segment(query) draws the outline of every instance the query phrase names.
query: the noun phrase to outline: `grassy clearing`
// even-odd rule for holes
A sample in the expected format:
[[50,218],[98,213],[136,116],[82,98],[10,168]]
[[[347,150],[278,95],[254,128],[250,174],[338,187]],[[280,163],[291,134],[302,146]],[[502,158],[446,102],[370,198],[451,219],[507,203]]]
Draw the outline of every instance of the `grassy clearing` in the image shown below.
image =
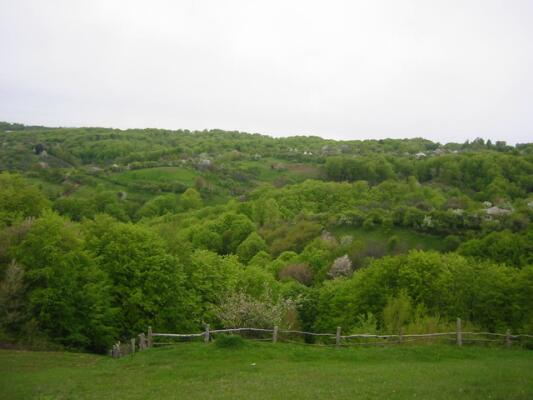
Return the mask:
[[126,183],[137,180],[145,181],[168,182],[179,182],[189,186],[193,185],[198,174],[194,171],[190,169],[177,167],[158,167],[156,168],[150,168],[128,171],[118,174],[115,176],[117,180]]
[[183,343],[170,348],[159,348],[114,360],[107,357],[84,354],[0,351],[0,398],[4,399],[148,399],[237,399],[410,399],[414,398],[431,399],[533,399],[533,352],[528,350],[472,347],[459,348],[441,345],[374,348],[321,348],[284,344],[247,342],[243,348],[219,348],[213,344]]
[[290,172],[294,174],[302,177],[306,179],[319,179],[323,178],[323,174],[319,167],[311,164],[295,163],[289,163],[285,166]]
[[405,228],[395,227],[387,229],[378,227],[371,229],[344,227],[337,227],[331,231],[338,236],[349,235],[353,236],[353,240],[381,242],[386,244],[390,237],[397,236],[399,241],[398,248],[408,249],[437,250],[441,251],[444,250],[445,244],[443,238],[438,236],[419,233]]
[[266,158],[258,161],[239,161],[233,162],[233,165],[253,175],[256,183],[268,182],[270,183],[283,182],[287,184],[302,182],[307,179],[320,179],[322,176],[319,168],[311,164],[295,163],[291,163],[273,158]]

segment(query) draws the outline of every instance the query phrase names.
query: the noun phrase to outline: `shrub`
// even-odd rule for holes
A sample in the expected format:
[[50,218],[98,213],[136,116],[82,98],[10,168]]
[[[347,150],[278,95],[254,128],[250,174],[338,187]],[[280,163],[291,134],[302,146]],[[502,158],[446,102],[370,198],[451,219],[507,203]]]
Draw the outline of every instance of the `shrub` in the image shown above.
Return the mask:
[[392,254],[398,245],[399,241],[399,238],[396,236],[394,235],[390,237],[387,242],[387,249],[388,253]]
[[449,252],[454,251],[458,248],[461,243],[461,239],[458,236],[454,235],[447,235],[444,240],[444,244],[445,250]]
[[17,330],[24,319],[24,310],[25,306],[24,297],[26,290],[26,285],[24,281],[24,271],[23,267],[17,264],[14,260],[7,268],[4,275],[4,279],[0,283],[0,328],[4,328],[8,331],[13,332]]
[[265,251],[267,248],[265,241],[256,232],[252,232],[237,248],[237,254],[241,262],[248,263],[257,253],[261,251]]
[[349,248],[348,251],[349,258],[352,260],[353,266],[355,270],[359,269],[365,265],[370,260],[366,258],[380,258],[384,257],[387,253],[387,245],[384,241],[368,240],[364,242],[359,240],[352,243]]
[[374,334],[378,333],[378,321],[374,314],[370,312],[366,312],[368,313],[357,315],[357,322],[354,329],[352,331],[353,333]]
[[304,285],[308,286],[312,284],[313,279],[312,272],[308,265],[304,263],[288,265],[281,270],[280,270],[278,275],[280,280],[284,281],[291,278],[295,280]]
[[244,346],[245,344],[244,340],[241,336],[237,335],[219,335],[214,342],[217,347],[222,348],[240,348]]
[[383,313],[384,324],[387,332],[392,333],[398,333],[403,326],[408,323],[411,317],[412,309],[411,300],[405,291],[401,291],[397,297],[390,297],[384,310]]

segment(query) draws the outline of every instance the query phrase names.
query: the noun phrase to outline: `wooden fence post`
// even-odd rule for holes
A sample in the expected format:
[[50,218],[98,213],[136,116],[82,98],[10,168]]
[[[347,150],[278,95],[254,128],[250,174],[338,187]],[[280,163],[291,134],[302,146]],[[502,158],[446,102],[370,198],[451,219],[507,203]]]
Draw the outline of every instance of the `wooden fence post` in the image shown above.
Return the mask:
[[341,337],[340,339],[341,333],[341,327],[339,326],[337,327],[336,336],[336,347],[340,347],[340,343]]
[[119,340],[116,345],[117,351],[117,356],[119,359],[122,355],[121,350],[121,343]]
[[150,348],[152,347],[153,343],[152,329],[150,325],[148,328],[148,332],[147,347]]
[[457,318],[456,327],[456,343],[458,346],[462,346],[462,323],[461,318]]
[[208,343],[210,339],[210,325],[208,324],[206,324],[205,328],[204,339],[204,343]]
[[135,352],[135,338],[132,338],[130,341],[130,346],[131,354],[134,354]]
[[506,332],[506,347],[510,348],[512,344],[511,331],[508,329]]
[[274,344],[275,343],[277,342],[278,334],[278,326],[275,326],[274,328],[272,340]]
[[116,344],[113,344],[111,352],[112,358],[117,358],[117,355]]
[[144,333],[140,333],[142,334],[139,334],[139,350],[141,351],[145,350],[145,337]]

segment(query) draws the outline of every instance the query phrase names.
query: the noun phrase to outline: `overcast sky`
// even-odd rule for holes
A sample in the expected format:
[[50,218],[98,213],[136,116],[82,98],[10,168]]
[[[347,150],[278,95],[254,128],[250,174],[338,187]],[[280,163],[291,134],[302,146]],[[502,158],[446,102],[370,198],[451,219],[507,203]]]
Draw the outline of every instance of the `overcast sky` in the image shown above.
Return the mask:
[[260,0],[129,1],[103,0],[0,0],[0,120],[55,126],[151,127],[201,129],[219,128],[282,136],[302,134],[341,139],[424,137],[440,142],[461,141],[479,136],[512,143],[533,141],[533,0],[374,0],[360,1]]

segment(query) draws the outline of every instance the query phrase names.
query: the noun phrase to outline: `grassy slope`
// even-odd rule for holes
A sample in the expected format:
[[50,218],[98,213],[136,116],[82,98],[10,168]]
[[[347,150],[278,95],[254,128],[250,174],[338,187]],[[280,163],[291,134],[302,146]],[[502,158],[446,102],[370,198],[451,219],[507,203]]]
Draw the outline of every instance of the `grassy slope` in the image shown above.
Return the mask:
[[[234,166],[255,171],[257,174],[256,179],[257,183],[266,182],[273,183],[280,179],[285,179],[289,182],[294,183],[301,182],[307,179],[319,179],[322,177],[320,168],[316,165],[290,162],[273,158],[265,158],[259,161],[239,161],[231,162]],[[276,165],[276,169],[271,168],[272,165]]]
[[337,227],[331,230],[336,236],[341,237],[344,235],[351,235],[354,240],[368,241],[383,242],[385,245],[391,236],[397,236],[399,241],[399,247],[404,247],[408,249],[414,248],[418,248],[426,250],[444,250],[444,246],[445,244],[442,237],[432,235],[428,235],[404,228],[398,227],[394,227],[387,229],[377,227],[372,229],[341,227]]
[[172,348],[160,348],[115,360],[105,357],[83,354],[0,351],[0,399],[40,398],[47,399],[119,399],[144,399],[151,398],[174,399],[236,399],[320,399],[324,398],[345,399],[409,399],[413,398],[434,399],[466,398],[471,399],[533,399],[533,355],[532,351],[474,347],[430,346],[344,349],[316,348],[295,345],[248,342],[243,349],[220,349],[211,344],[183,343]]
[[155,168],[149,168],[127,171],[116,175],[116,179],[126,183],[137,180],[157,181],[164,182],[179,182],[190,186],[194,184],[195,179],[198,175],[198,173],[191,169],[176,167],[157,167]]

